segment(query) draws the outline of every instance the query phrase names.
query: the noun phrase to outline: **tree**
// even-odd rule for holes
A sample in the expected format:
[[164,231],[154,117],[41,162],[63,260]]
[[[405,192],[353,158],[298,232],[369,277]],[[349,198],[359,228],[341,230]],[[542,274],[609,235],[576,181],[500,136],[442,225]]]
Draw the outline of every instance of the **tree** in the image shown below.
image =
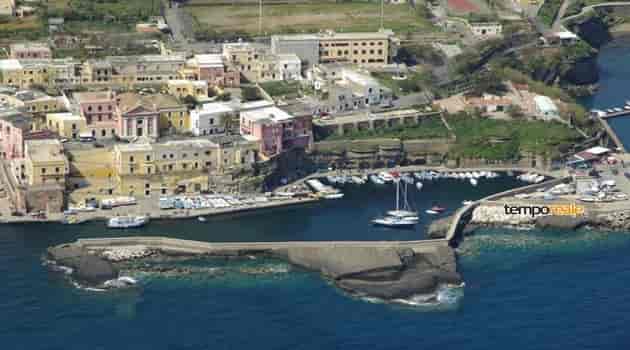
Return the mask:
[[244,101],[251,101],[258,100],[261,98],[257,88],[255,87],[250,87],[246,86],[241,88],[242,93],[242,97]]
[[506,111],[509,116],[514,119],[521,119],[525,117],[525,115],[522,109],[519,105],[510,105],[509,107],[508,105],[507,111]]

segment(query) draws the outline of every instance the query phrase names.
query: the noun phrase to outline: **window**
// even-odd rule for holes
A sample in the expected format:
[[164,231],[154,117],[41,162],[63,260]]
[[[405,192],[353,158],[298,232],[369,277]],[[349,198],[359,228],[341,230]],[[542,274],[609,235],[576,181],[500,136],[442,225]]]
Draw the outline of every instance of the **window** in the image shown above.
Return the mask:
[[195,162],[194,165],[194,169],[198,169],[198,162]]
[[56,173],[59,173],[60,172],[60,168],[58,167],[56,167],[55,170]]
[[145,183],[145,188],[150,188],[150,184],[149,183]]
[[76,130],[76,124],[72,124],[72,130]]
[[174,158],[174,154],[170,154],[169,156],[172,160]]
[[42,174],[45,174],[46,172],[46,168],[42,168],[41,171]]
[[187,158],[187,154],[185,153],[183,153],[182,156],[182,158]]
[[100,104],[97,108],[98,111],[102,111],[102,107]]
[[185,163],[183,164],[182,165],[182,169],[187,169],[187,164]]
[[92,106],[88,106],[87,110],[90,111],[92,111]]
[[150,174],[151,174],[152,170],[152,168],[150,167],[147,168],[147,173]]
[[151,156],[150,155],[146,155],[146,161],[151,161]]
[[134,157],[132,156],[130,156],[129,159],[130,162],[134,162]]
[[101,132],[101,136],[105,137],[106,135],[106,130],[103,129]]

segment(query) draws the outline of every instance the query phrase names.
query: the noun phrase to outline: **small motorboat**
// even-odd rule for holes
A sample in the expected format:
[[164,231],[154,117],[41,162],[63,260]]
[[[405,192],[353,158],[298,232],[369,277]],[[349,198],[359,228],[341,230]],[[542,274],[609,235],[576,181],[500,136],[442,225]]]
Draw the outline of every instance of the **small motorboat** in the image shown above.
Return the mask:
[[107,228],[120,228],[124,229],[129,228],[136,228],[141,227],[145,225],[149,222],[149,218],[146,216],[120,216],[114,217],[109,219],[107,223]]
[[200,217],[197,217],[197,220],[200,222],[205,222],[208,220],[204,217],[202,216],[198,216]]
[[386,217],[378,218],[371,221],[375,225],[390,227],[410,227],[415,226],[418,222],[418,220],[402,218],[390,216],[384,216]]
[[416,184],[416,188],[419,190],[420,190],[424,187],[423,186],[422,182],[417,182]]
[[478,180],[475,178],[471,178],[469,181],[472,186],[477,186],[478,184]]
[[432,206],[430,210],[440,213],[445,211],[447,209],[445,208],[437,205],[433,205],[435,206]]
[[391,173],[383,171],[378,174],[378,177],[382,180],[387,183],[394,181],[395,178]]
[[331,199],[329,200],[336,199],[340,199],[344,197],[344,193],[340,192],[336,193],[334,193],[324,194],[323,197],[325,199]]
[[432,215],[436,215],[440,214],[440,212],[432,210],[433,209],[427,209],[429,210],[425,210],[425,213]]
[[474,201],[466,200],[462,202],[462,204],[468,206],[466,205],[470,205],[474,203]]
[[385,180],[384,182],[379,176],[372,174],[373,175],[369,175],[369,181],[377,185],[381,185],[385,184]]

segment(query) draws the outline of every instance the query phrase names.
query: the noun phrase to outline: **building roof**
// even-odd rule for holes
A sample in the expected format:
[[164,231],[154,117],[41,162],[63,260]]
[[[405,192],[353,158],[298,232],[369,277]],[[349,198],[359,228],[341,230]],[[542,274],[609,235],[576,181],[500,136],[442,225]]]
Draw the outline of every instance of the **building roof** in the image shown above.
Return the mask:
[[16,59],[3,59],[5,60],[0,60],[0,70],[18,70],[22,69],[22,66],[20,62]]
[[115,144],[115,149],[119,152],[133,152],[148,151],[152,151],[153,149],[151,144],[147,143],[132,143],[124,144],[126,143]]
[[195,55],[194,57],[199,67],[208,68],[220,68],[224,66],[223,59],[221,54],[202,54],[200,55]]
[[555,104],[549,97],[541,95],[534,96],[534,100],[539,111],[544,112],[542,113],[553,112],[557,112],[558,110]]
[[43,162],[47,163],[56,162],[65,162],[66,158],[63,152],[63,147],[58,139],[31,139],[29,140],[25,140],[25,147],[28,158],[33,162]]
[[106,102],[110,102],[114,100],[114,93],[110,91],[101,91],[97,92],[88,92],[74,93],[73,96],[75,100],[79,103],[89,103]]
[[205,114],[224,113],[230,113],[234,111],[232,107],[225,103],[219,102],[216,102],[212,103],[205,103],[199,106],[201,107],[195,110],[199,113]]
[[13,127],[18,128],[24,130],[30,130],[32,123],[33,118],[29,115],[23,113],[13,108],[4,108],[0,107],[0,118],[6,122],[10,123]]
[[284,61],[292,63],[301,63],[300,57],[293,53],[289,53],[291,54],[278,54],[274,56],[276,56],[278,61]]
[[156,112],[162,109],[179,108],[183,106],[176,97],[166,94],[161,94],[143,95],[136,93],[123,93],[118,96],[118,105],[122,113],[130,111],[140,106],[147,110]]
[[610,152],[611,151],[609,148],[598,146],[587,149],[587,150],[583,151],[585,152],[596,155],[602,155]]
[[39,42],[21,42],[19,43],[14,43],[10,45],[10,49],[12,52],[18,50],[30,50],[28,49],[43,50],[50,51],[50,47],[47,43]]
[[555,35],[556,36],[562,40],[571,40],[578,39],[578,36],[575,34],[569,31],[559,31],[561,32],[556,32]]
[[242,103],[240,104],[237,109],[241,111],[253,110],[256,109],[268,107],[275,105],[271,102],[266,100],[255,100],[257,101],[253,101]]
[[197,138],[198,139],[175,140],[171,140],[163,143],[153,144],[157,147],[162,147],[171,149],[176,148],[181,148],[185,147],[190,148],[203,148],[216,147],[216,144],[207,139]]
[[389,39],[394,33],[390,30],[383,30],[385,31],[369,32],[355,32],[341,33],[330,31],[314,34],[302,34],[276,35],[272,36],[272,40],[296,41],[315,40],[380,40]]
[[63,113],[50,113],[46,114],[47,119],[48,117],[53,118],[58,120],[71,121],[76,121],[81,120],[84,118],[79,115],[74,113],[65,112]]
[[258,122],[278,122],[287,121],[293,119],[294,117],[286,112],[274,106],[254,110],[246,111],[241,112],[241,116],[252,120]]

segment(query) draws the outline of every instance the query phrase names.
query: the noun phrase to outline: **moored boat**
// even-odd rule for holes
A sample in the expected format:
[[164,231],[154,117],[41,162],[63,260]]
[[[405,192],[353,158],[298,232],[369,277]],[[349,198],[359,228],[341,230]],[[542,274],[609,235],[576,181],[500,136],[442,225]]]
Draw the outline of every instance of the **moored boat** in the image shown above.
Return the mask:
[[403,218],[394,217],[390,216],[379,218],[372,220],[372,223],[376,225],[391,227],[410,227],[416,225],[419,221]]
[[146,216],[118,216],[109,219],[107,223],[107,228],[134,228],[141,227],[145,225],[149,222],[149,218]]

